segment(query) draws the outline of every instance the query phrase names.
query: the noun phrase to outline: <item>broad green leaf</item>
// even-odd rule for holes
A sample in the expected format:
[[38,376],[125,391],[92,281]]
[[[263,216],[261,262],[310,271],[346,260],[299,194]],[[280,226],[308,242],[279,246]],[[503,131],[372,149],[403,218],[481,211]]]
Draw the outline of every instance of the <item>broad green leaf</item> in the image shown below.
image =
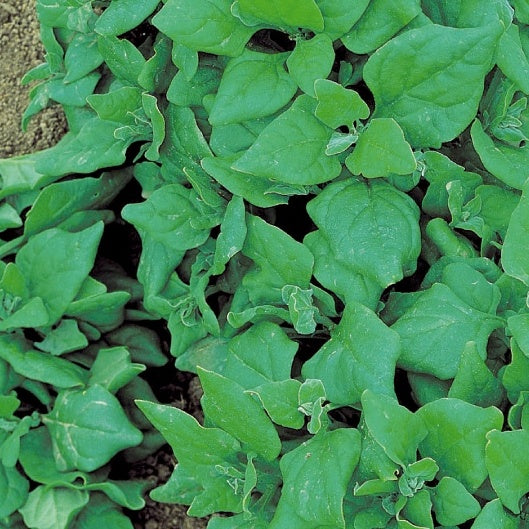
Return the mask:
[[[237,438],[248,450],[253,451],[270,462],[278,456],[281,448],[281,442],[274,426],[260,405],[249,395],[245,393],[243,387],[229,379],[210,371],[198,369],[199,376],[204,392],[201,402],[206,417],[225,431]],[[247,424],[252,424],[252,428],[248,429]]]
[[323,31],[324,27],[324,21],[321,13],[314,0],[288,0],[281,2],[268,2],[265,0],[238,0],[237,5],[238,10],[243,17],[249,17],[257,20],[265,24],[271,24],[280,28],[285,28],[285,26],[293,28],[306,28],[315,31]]
[[403,132],[396,121],[390,118],[379,118],[371,120],[368,126],[360,135],[353,151],[346,160],[347,167],[354,174],[360,174],[367,178],[375,178],[387,176],[391,173],[403,175],[412,173],[416,168],[417,164],[410,146],[404,138]]
[[138,78],[139,83],[147,92],[159,94],[166,93],[170,84],[172,78],[175,74],[176,69],[172,61],[172,54],[173,44],[171,40],[161,33],[158,33],[153,46],[153,55],[146,61]]
[[292,107],[283,113],[268,125],[258,137],[254,144],[232,165],[235,170],[291,184],[299,184],[308,185],[321,183],[335,178],[340,174],[341,165],[337,157],[330,157],[325,154],[327,145],[333,132],[314,116],[315,102],[306,95],[298,97]]
[[270,524],[270,529],[334,527],[345,527],[343,508],[343,501],[348,483],[359,460],[361,442],[359,432],[351,428],[344,428],[320,433],[283,456],[280,462],[283,484],[282,493],[274,516]]
[[302,373],[305,378],[321,379],[324,384],[328,400],[337,405],[353,405],[359,403],[361,395],[366,388],[383,395],[394,396],[393,383],[395,364],[400,353],[400,344],[398,336],[383,323],[374,312],[357,303],[348,302],[339,325],[331,333],[331,339],[309,360],[303,366]]
[[526,181],[529,176],[529,172],[527,168],[527,162],[529,159],[529,146],[519,147],[495,141],[484,131],[481,123],[476,119],[471,128],[472,143],[482,162],[485,168],[497,178],[512,188],[522,190]]
[[420,2],[417,0],[399,0],[395,1],[387,0],[371,0],[360,18],[348,33],[342,37],[342,41],[348,49],[358,54],[363,54],[371,52],[375,50],[381,46],[406,25],[416,16],[420,13]]
[[56,177],[48,179],[35,168],[40,158],[45,157],[47,151],[43,150],[33,154],[9,158],[0,159],[0,175],[2,179],[2,183],[0,191],[0,198],[37,188],[45,182],[53,181]]
[[100,66],[104,60],[98,49],[97,40],[97,35],[93,33],[87,34],[78,33],[73,38],[66,50],[64,61],[66,72],[64,79],[64,83],[71,83],[79,80]]
[[41,484],[29,494],[28,501],[20,510],[26,525],[31,529],[67,529],[70,525],[75,517],[88,502],[89,498],[88,492],[62,487],[55,487],[49,488]]
[[[420,237],[417,206],[410,198],[385,182],[376,180],[365,182],[345,180],[330,185],[307,205],[307,211],[319,229],[319,233],[329,244],[334,260],[354,270],[357,274],[374,281],[384,288],[415,272],[417,258],[420,250]],[[344,278],[346,282],[353,278]]]
[[315,96],[314,85],[315,81],[319,79],[324,79],[328,77],[331,71],[335,57],[332,40],[325,34],[319,34],[309,40],[301,39],[297,40],[295,48],[287,59],[287,64],[290,76],[297,84],[303,92],[313,97]]
[[461,28],[486,26],[490,24],[501,24],[508,26],[512,20],[512,9],[507,3],[500,0],[458,0],[454,2],[447,3],[442,0],[424,0],[421,2],[423,10],[433,21],[436,24]]
[[76,321],[69,319],[63,319],[56,328],[52,329],[46,336],[44,340],[40,342],[35,342],[35,347],[43,351],[51,354],[57,356],[81,349],[88,345],[88,341],[86,337],[80,330]]
[[507,323],[509,330],[516,341],[519,347],[526,356],[529,357],[529,314],[523,313],[508,317]]
[[51,432],[54,452],[58,468],[62,471],[77,469],[87,472],[91,472],[105,464],[117,453],[126,448],[138,445],[142,439],[142,433],[130,423],[120,403],[114,396],[101,386],[95,385],[85,390],[67,390],[59,393],[52,411],[47,415],[43,417],[43,421]]
[[141,510],[145,505],[144,495],[146,491],[150,486],[148,482],[131,479],[118,481],[116,480],[108,479],[103,482],[88,482],[83,488],[83,490],[92,491],[101,491],[110,499],[117,504],[125,508],[135,510]]
[[431,374],[441,379],[447,379],[456,376],[462,353],[468,341],[475,341],[480,357],[485,358],[487,342],[491,333],[503,324],[502,320],[494,315],[474,308],[460,298],[445,284],[437,283],[420,295],[410,308],[390,327],[399,334],[402,342],[402,353],[398,362],[400,367],[414,372]]
[[519,519],[506,511],[503,506],[500,500],[496,498],[486,504],[476,518],[472,526],[472,529],[488,529],[492,527],[496,529],[519,529]]
[[327,79],[319,79],[314,83],[314,88],[318,104],[315,111],[315,116],[319,119],[326,125],[334,129],[343,126],[351,127],[353,123],[361,119],[367,119],[369,116],[369,108],[356,91],[345,88],[339,84]]
[[341,37],[350,30],[353,25],[357,22],[364,12],[369,3],[369,0],[356,0],[353,5],[346,0],[315,0],[323,16],[324,22],[324,32],[334,41]]
[[0,463],[0,492],[2,499],[2,503],[0,507],[0,518],[5,518],[11,515],[18,509],[23,506],[27,499],[29,488],[29,481],[14,467],[6,467]]
[[136,46],[126,39],[119,39],[114,36],[105,36],[98,39],[98,47],[99,51],[105,60],[105,63],[114,75],[119,79],[133,86],[138,85],[138,79],[145,64],[145,59],[143,55]]
[[266,383],[276,381],[283,381],[289,379],[293,360],[298,348],[297,344],[289,339],[282,329],[276,324],[269,322],[262,322],[252,326],[248,330],[229,341],[227,359],[223,375],[234,380],[246,389],[251,389]]
[[524,186],[524,190],[522,196],[518,205],[513,212],[507,231],[501,253],[502,262],[502,266],[506,274],[521,281],[526,285],[529,285],[529,262],[527,254],[523,250],[529,242],[529,187]]
[[12,336],[5,334],[0,337],[0,357],[7,362],[15,372],[31,380],[34,380],[50,384],[58,388],[68,388],[84,386],[86,379],[86,371],[79,366],[64,359],[54,357],[49,354],[31,350],[28,342],[22,338]]
[[159,0],[144,0],[139,3],[135,0],[113,0],[98,19],[94,28],[97,33],[107,36],[114,36],[123,34],[141,24],[148,16],[152,14],[160,2]]
[[91,375],[88,384],[92,385],[99,384],[111,393],[115,393],[146,369],[144,365],[131,362],[130,354],[127,348],[123,347],[115,347],[111,348],[103,348],[98,351],[97,356],[91,368]]
[[403,467],[415,461],[418,445],[428,433],[425,426],[420,418],[401,405],[393,398],[386,395],[379,395],[368,389],[361,395],[361,400],[363,412],[363,418],[372,436],[380,445],[391,459]]
[[257,397],[265,410],[274,423],[288,428],[299,429],[303,427],[305,422],[305,416],[299,409],[298,395],[301,385],[298,380],[289,379],[281,381],[268,382],[249,390],[249,393]]
[[413,496],[409,497],[404,505],[400,509],[399,499],[395,502],[395,506],[397,525],[398,529],[433,529],[432,508],[432,501],[430,491],[426,490],[418,490]]
[[97,249],[102,233],[102,222],[78,233],[71,233],[53,228],[33,236],[17,254],[15,262],[26,279],[30,295],[42,298],[50,316],[50,324],[55,323],[64,313],[79,291],[83,283],[93,266]]
[[520,500],[529,490],[529,474],[528,461],[524,456],[529,438],[529,432],[521,430],[502,432],[495,430],[487,434],[488,441],[486,448],[486,464],[492,485],[503,504],[515,514],[520,514]]
[[529,5],[526,0],[513,0],[509,3],[514,7],[515,12],[515,16],[517,20],[524,24],[529,24]]
[[474,517],[479,513],[481,508],[478,502],[465,488],[460,482],[453,478],[444,476],[440,481],[433,491],[432,497],[432,501],[437,521],[444,526],[456,525],[461,524]]
[[213,54],[232,56],[239,56],[255,30],[242,24],[240,20],[233,16],[230,9],[232,2],[228,0],[168,0],[163,7],[152,19],[152,24],[161,31],[170,37],[176,44],[185,46],[189,49]]
[[250,203],[260,207],[266,208],[282,204],[288,203],[288,196],[281,195],[271,192],[271,188],[274,182],[267,178],[240,172],[231,168],[232,160],[218,157],[207,157],[202,160],[202,167],[220,184],[233,194],[243,198]]
[[514,403],[519,399],[520,392],[529,390],[528,376],[529,374],[529,359],[520,348],[515,340],[511,340],[511,361],[503,370],[501,374],[501,381],[507,392],[508,397],[511,402]]
[[134,114],[138,112],[142,104],[142,93],[140,88],[133,86],[124,86],[102,94],[93,94],[87,98],[87,102],[97,113],[101,120],[113,121],[125,124],[134,125],[135,121]]
[[449,476],[461,482],[470,493],[478,489],[488,475],[485,463],[485,446],[487,442],[486,435],[492,429],[501,428],[503,421],[503,414],[495,407],[481,408],[457,399],[444,398],[427,404],[418,410],[417,414],[422,418],[428,428],[428,436],[420,443],[419,450],[423,457],[432,457],[440,466],[440,477]]
[[94,493],[90,495],[90,500],[77,517],[72,529],[98,529],[101,527],[111,527],[114,529],[133,529],[132,521],[116,506],[116,504],[101,493]]
[[312,273],[313,257],[309,250],[280,229],[267,223],[259,217],[247,214],[247,223],[248,233],[242,250],[243,254],[253,260],[255,264],[244,277],[243,282],[244,287],[248,290],[250,299],[254,304],[271,303],[283,303],[281,291],[284,285],[297,285],[303,288],[308,288]]
[[243,54],[229,61],[225,69],[209,115],[209,120],[212,125],[224,125],[232,123],[239,123],[272,115],[288,103],[297,90],[296,84],[286,71],[284,65],[286,58],[286,54],[271,54],[247,50]]
[[452,398],[457,398],[478,406],[487,407],[493,405],[499,405],[503,399],[504,391],[500,381],[494,376],[479,353],[475,343],[473,342],[468,342],[463,350],[457,372],[448,392],[448,396]]
[[364,68],[364,78],[374,96],[376,105],[374,117],[392,117],[399,123],[412,147],[440,147],[442,143],[452,140],[468,126],[476,114],[483,89],[483,80],[490,68],[490,59],[499,36],[497,32],[488,27],[472,29],[458,29],[434,25],[408,31],[396,37],[372,55]]
[[57,226],[61,222],[67,219],[74,213],[78,211],[101,208],[109,204],[120,192],[130,180],[130,173],[122,171],[104,172],[99,178],[78,178],[57,183],[47,186],[41,191],[27,214],[24,226],[24,234],[28,237],[45,229]]
[[496,61],[498,66],[507,77],[516,83],[517,88],[526,94],[529,94],[529,61],[522,47],[518,26],[515,24],[511,24],[504,33],[499,43]]
[[36,163],[36,170],[43,175],[53,175],[57,177],[73,173],[81,173],[85,174],[94,172],[102,168],[114,167],[122,164],[125,160],[125,152],[128,146],[128,141],[116,139],[113,133],[120,124],[110,121],[103,121],[95,117],[86,121],[77,132],[70,131],[54,146],[42,152]]

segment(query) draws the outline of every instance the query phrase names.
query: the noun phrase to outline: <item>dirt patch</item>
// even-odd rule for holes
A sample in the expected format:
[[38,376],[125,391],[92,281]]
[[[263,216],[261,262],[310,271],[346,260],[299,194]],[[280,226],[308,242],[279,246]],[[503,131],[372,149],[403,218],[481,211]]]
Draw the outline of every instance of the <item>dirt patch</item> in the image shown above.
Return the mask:
[[48,108],[32,119],[25,134],[21,131],[20,124],[21,116],[29,101],[29,87],[21,87],[20,80],[27,71],[43,62],[43,49],[40,42],[39,27],[35,12],[35,0],[0,0],[0,158],[18,155],[44,149],[55,144],[64,133],[66,125],[62,110],[57,106]]

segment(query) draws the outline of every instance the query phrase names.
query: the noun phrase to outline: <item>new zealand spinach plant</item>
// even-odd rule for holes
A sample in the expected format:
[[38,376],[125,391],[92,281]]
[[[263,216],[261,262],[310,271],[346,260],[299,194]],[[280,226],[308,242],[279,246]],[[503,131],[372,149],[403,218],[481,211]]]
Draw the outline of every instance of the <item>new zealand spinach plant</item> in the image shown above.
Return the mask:
[[[189,516],[211,516],[208,529],[521,529],[529,527],[529,211],[529,3],[525,0],[165,0],[36,0],[47,61],[27,74],[23,82],[34,82],[23,125],[48,104],[62,104],[70,130],[53,149],[0,161],[0,300],[0,528],[51,529],[132,528],[122,509],[142,509],[146,483],[112,478],[114,457],[137,462],[169,442],[178,462],[168,482],[149,493],[155,501],[189,505]],[[178,369],[198,374],[203,390],[204,424],[180,409],[158,402],[145,374],[169,359]],[[167,329],[170,345],[152,329]]]

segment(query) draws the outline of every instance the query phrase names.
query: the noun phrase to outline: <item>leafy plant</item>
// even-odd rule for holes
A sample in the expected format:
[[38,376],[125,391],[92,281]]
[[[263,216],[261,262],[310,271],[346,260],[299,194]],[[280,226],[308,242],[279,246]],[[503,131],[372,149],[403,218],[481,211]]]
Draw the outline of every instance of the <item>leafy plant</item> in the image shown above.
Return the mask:
[[[6,499],[0,509],[0,527],[63,528],[132,527],[122,509],[142,509],[147,483],[111,479],[116,457],[136,462],[169,443],[178,462],[169,481],[149,493],[155,501],[187,505],[189,516],[211,516],[208,529],[523,528],[527,526],[529,473],[525,451],[529,438],[528,179],[529,5],[521,0],[397,0],[289,0],[277,4],[258,0],[102,0],[36,1],[47,61],[27,74],[23,82],[35,82],[23,123],[52,102],[63,105],[70,131],[54,148],[0,162],[0,257],[0,487]],[[203,424],[179,408],[158,402],[150,370],[167,362],[167,352],[178,369],[198,374],[203,390]],[[155,331],[171,335],[167,349]]]

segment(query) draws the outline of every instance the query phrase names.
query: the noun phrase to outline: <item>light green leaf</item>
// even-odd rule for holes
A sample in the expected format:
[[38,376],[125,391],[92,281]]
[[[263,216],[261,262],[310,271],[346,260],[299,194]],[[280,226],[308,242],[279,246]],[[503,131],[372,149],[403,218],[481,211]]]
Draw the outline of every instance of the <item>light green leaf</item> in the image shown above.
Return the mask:
[[[376,281],[383,289],[415,271],[417,258],[420,250],[420,235],[418,223],[418,208],[410,198],[387,183],[377,180],[362,182],[348,179],[329,185],[307,205],[307,211],[330,246],[334,259],[364,277]],[[352,278],[343,278],[352,282]]]
[[98,19],[94,28],[97,33],[107,36],[115,36],[123,34],[141,24],[148,16],[152,14],[160,2],[160,0],[144,0],[139,3],[135,0],[113,0]]
[[496,498],[486,504],[476,518],[472,526],[472,529],[489,529],[493,527],[496,529],[519,529],[519,519],[506,511],[502,505],[501,501]]
[[26,280],[30,295],[42,298],[50,316],[50,325],[58,321],[78,292],[93,266],[97,249],[102,233],[103,223],[99,223],[87,229],[76,233],[71,233],[58,229],[53,228],[33,236],[25,246],[21,248],[16,257],[16,263]]
[[324,79],[319,79],[314,83],[314,88],[318,104],[315,111],[315,115],[319,119],[326,125],[334,129],[343,125],[351,127],[354,122],[360,119],[367,119],[370,113],[369,108],[356,91],[344,88],[343,86],[330,80]]
[[323,31],[324,27],[323,17],[314,0],[287,0],[280,2],[269,2],[265,0],[238,0],[237,7],[240,13],[244,17],[249,17],[266,24],[271,24],[280,28],[290,27],[295,28],[306,28],[315,31]]
[[476,119],[471,128],[472,143],[483,164],[486,169],[502,182],[515,189],[523,189],[526,181],[529,176],[528,164],[529,156],[529,146],[518,147],[493,140],[483,129],[482,124]]
[[357,0],[352,4],[346,0],[315,0],[323,16],[324,22],[324,31],[333,41],[338,39],[348,32],[363,14],[369,4],[369,0]]
[[[281,442],[274,426],[260,405],[249,395],[245,393],[243,387],[231,380],[213,372],[198,368],[198,372],[204,392],[201,403],[206,417],[231,435],[240,440],[247,449],[255,452],[270,462],[277,457],[281,449]],[[252,424],[252,429],[247,428],[247,424]]]
[[280,462],[281,472],[283,476],[283,485],[281,497],[274,516],[270,524],[270,529],[294,529],[324,527],[345,527],[343,508],[343,501],[348,483],[359,460],[361,443],[359,432],[351,428],[343,428],[332,431],[320,433],[283,456]]
[[101,527],[111,527],[114,529],[133,529],[132,522],[116,505],[116,504],[101,493],[94,493],[90,495],[90,500],[77,517],[71,529],[98,529]]
[[296,84],[286,71],[284,65],[286,58],[286,54],[271,54],[247,50],[242,55],[229,61],[225,69],[209,115],[209,120],[212,125],[224,125],[232,123],[239,123],[272,115],[288,103],[297,90]]
[[58,468],[62,471],[77,469],[87,472],[95,470],[105,464],[117,453],[123,449],[138,445],[142,440],[142,434],[136,427],[131,424],[119,402],[114,396],[101,386],[95,385],[85,390],[66,390],[59,393],[52,411],[42,419],[50,431],[52,436],[53,448]]
[[310,280],[312,273],[313,257],[309,250],[280,229],[267,223],[259,217],[247,214],[247,221],[248,233],[242,250],[243,254],[253,260],[255,264],[244,277],[243,284],[249,293],[250,301],[255,304],[272,303],[283,303],[281,291],[284,285],[297,285],[305,289],[309,287]]
[[456,525],[461,524],[474,517],[480,512],[481,507],[477,500],[470,494],[460,482],[453,478],[444,476],[440,481],[433,491],[432,497],[432,501],[437,521],[444,526]]
[[93,33],[89,34],[77,33],[73,38],[67,47],[64,59],[64,65],[66,70],[66,74],[64,78],[64,83],[71,83],[79,80],[100,66],[104,60],[98,48],[97,35]]
[[507,231],[501,253],[502,263],[503,268],[506,274],[521,281],[526,285],[529,285],[529,256],[523,250],[529,242],[529,187],[524,185],[522,196],[518,205],[513,212]]
[[488,475],[485,463],[485,446],[487,442],[486,435],[490,430],[501,428],[503,421],[503,414],[495,407],[481,408],[457,399],[443,398],[427,404],[418,410],[417,414],[422,418],[428,428],[428,436],[420,443],[419,450],[423,457],[431,457],[440,465],[440,477],[447,476],[453,477],[462,483],[468,491],[472,492],[476,491]]
[[476,114],[483,89],[483,80],[490,68],[490,58],[500,34],[489,27],[470,29],[458,29],[434,25],[429,25],[408,31],[396,37],[372,55],[363,69],[365,81],[374,95],[376,106],[374,117],[392,117],[399,123],[412,147],[440,147],[442,143],[452,140],[468,126]]
[[417,164],[411,148],[404,138],[404,134],[396,121],[390,118],[379,118],[371,120],[367,128],[360,134],[354,150],[346,159],[346,165],[353,174],[360,174],[367,178],[374,178],[387,176],[391,173],[403,175],[412,173],[416,169]]
[[81,349],[88,345],[88,341],[85,335],[80,331],[76,320],[62,319],[58,326],[48,333],[43,341],[39,342],[35,342],[35,347],[43,351],[51,354],[57,356]]
[[333,179],[341,173],[341,165],[337,157],[330,157],[325,154],[326,148],[332,134],[332,130],[324,125],[314,115],[315,101],[307,96],[299,96],[291,108],[284,112],[267,126],[259,136],[255,142],[232,166],[235,170],[291,184],[299,184],[308,185],[320,183]]
[[403,467],[411,463],[415,462],[418,444],[426,437],[428,432],[420,417],[399,404],[395,399],[387,395],[377,394],[368,389],[361,395],[361,400],[363,412],[363,418],[372,436],[380,445],[391,459]]
[[502,432],[495,430],[487,434],[488,443],[486,447],[486,464],[492,485],[503,504],[515,514],[520,514],[520,500],[529,490],[529,469],[528,460],[524,456],[529,440],[529,432],[521,430]]
[[248,330],[229,341],[227,359],[223,375],[235,381],[246,389],[251,389],[266,383],[276,381],[283,381],[289,379],[293,360],[298,348],[298,344],[290,340],[282,329],[276,324],[269,322],[262,322],[254,325]]
[[313,97],[315,96],[314,85],[315,81],[319,79],[324,79],[328,77],[331,71],[335,56],[332,40],[325,34],[319,34],[309,40],[301,39],[297,40],[295,48],[287,59],[287,64],[290,75],[295,81],[302,91]]
[[402,343],[402,354],[399,359],[399,366],[409,371],[431,374],[441,379],[447,379],[456,376],[462,353],[468,341],[475,341],[480,357],[485,358],[487,342],[490,335],[495,329],[504,325],[501,319],[493,315],[474,308],[460,298],[445,284],[437,283],[420,295],[410,308],[390,327],[400,335]]
[[420,2],[417,0],[371,0],[361,17],[349,33],[342,37],[342,41],[348,49],[358,54],[365,54],[373,51],[380,47],[421,12],[420,7]]
[[145,58],[135,45],[126,39],[119,39],[114,36],[107,36],[98,38],[98,47],[99,51],[105,60],[105,63],[114,75],[118,78],[133,86],[138,85],[138,79],[146,62]]
[[176,44],[185,46],[189,49],[219,55],[237,56],[241,54],[254,29],[246,27],[235,17],[231,13],[230,7],[232,2],[228,0],[168,0],[163,7],[152,19],[152,24],[162,32],[169,36]]
[[501,374],[501,381],[507,392],[508,397],[511,402],[514,403],[519,399],[520,392],[529,390],[529,359],[520,348],[515,340],[511,340],[511,361],[503,370]]
[[515,24],[511,24],[504,33],[499,43],[496,60],[498,66],[509,79],[516,83],[517,89],[529,95],[529,62],[527,57],[523,50],[518,26]]
[[400,353],[400,344],[398,336],[383,323],[374,312],[357,303],[349,302],[346,306],[340,323],[331,333],[331,339],[309,360],[303,366],[302,373],[305,378],[321,379],[324,384],[328,400],[334,404],[345,405],[353,405],[359,403],[363,391],[368,388],[377,393],[394,397],[393,380],[396,361]]

